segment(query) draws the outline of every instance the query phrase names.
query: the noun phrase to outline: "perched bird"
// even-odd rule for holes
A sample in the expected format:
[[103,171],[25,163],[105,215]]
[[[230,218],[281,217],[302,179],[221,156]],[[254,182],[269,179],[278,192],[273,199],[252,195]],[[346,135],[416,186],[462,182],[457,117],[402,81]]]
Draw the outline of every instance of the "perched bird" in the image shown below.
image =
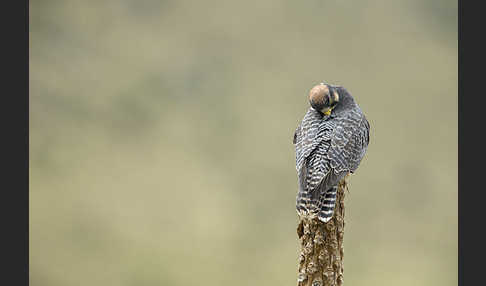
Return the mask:
[[335,208],[336,196],[338,183],[349,173],[354,173],[366,152],[369,141],[369,134],[370,126],[365,116],[351,95],[343,87],[322,83],[310,89],[309,97],[310,107],[295,132],[293,140],[296,156],[296,168],[298,175],[299,188],[296,200],[296,208],[299,215],[308,215],[315,216],[324,223],[331,219]]

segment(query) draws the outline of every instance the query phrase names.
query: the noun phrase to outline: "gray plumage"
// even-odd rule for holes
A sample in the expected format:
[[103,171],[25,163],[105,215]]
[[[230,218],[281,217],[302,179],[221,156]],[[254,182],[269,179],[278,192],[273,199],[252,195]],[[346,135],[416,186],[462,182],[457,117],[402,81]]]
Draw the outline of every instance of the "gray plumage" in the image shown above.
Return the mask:
[[296,158],[296,169],[298,174],[299,188],[296,203],[296,209],[299,214],[308,213],[314,214],[323,222],[327,222],[332,217],[335,206],[335,202],[338,183],[349,173],[353,173],[358,167],[366,151],[369,141],[369,133],[370,127],[366,118],[352,97],[343,87],[326,85],[331,92],[337,92],[339,100],[328,116],[310,106],[295,132],[293,142],[295,146]]

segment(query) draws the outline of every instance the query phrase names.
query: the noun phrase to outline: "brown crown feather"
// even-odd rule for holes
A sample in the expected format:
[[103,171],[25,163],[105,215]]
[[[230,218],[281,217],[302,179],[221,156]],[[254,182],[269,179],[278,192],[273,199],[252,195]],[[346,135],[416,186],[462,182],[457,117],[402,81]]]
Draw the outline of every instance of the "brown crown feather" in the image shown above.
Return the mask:
[[320,111],[324,106],[326,101],[326,97],[328,99],[330,95],[330,91],[328,86],[324,84],[320,84],[315,86],[310,90],[309,95],[309,101],[312,107],[317,110]]

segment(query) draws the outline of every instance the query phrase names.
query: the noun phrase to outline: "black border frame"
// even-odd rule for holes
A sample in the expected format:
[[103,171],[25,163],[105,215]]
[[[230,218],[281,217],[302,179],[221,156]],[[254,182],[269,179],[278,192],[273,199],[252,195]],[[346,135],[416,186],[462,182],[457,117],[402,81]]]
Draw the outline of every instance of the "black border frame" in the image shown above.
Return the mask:
[[[481,138],[484,131],[484,105],[480,102],[484,98],[482,90],[484,74],[481,70],[484,65],[483,55],[486,50],[483,43],[484,33],[484,14],[482,8],[472,6],[472,4],[481,2],[467,1],[458,1],[458,279],[459,285],[481,285],[485,282],[482,276],[484,269],[483,254],[484,244],[486,237],[483,233],[484,223],[481,218],[485,202],[480,196],[484,194],[482,180],[484,166],[475,166],[485,161],[481,157],[484,153],[485,143]],[[467,5],[467,15],[464,3]]]
[[29,1],[7,1],[2,8],[3,15],[1,22],[3,30],[2,53],[4,59],[3,64],[3,88],[1,120],[4,132],[2,138],[4,156],[2,157],[4,186],[2,194],[4,195],[2,213],[3,222],[2,229],[3,247],[4,251],[2,256],[4,264],[2,280],[3,284],[24,285],[29,285],[29,137]]

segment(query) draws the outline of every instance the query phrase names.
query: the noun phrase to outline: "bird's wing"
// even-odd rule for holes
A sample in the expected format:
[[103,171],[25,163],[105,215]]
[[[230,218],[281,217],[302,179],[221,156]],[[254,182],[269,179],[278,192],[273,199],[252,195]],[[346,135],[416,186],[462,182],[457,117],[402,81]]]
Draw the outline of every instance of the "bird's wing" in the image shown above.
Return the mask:
[[318,145],[318,141],[314,140],[318,137],[319,123],[322,116],[318,112],[311,108],[310,107],[303,119],[297,128],[294,134],[294,138],[293,142],[295,147],[296,165],[297,172],[301,169],[305,159],[312,151]]
[[364,115],[363,116],[363,117],[360,125],[357,132],[354,134],[355,138],[354,140],[356,148],[360,152],[356,152],[355,156],[353,159],[351,166],[351,172],[354,172],[358,167],[360,163],[366,152],[369,142],[369,135],[370,127],[369,123]]
[[327,154],[331,169],[323,180],[322,185],[322,189],[326,190],[338,184],[341,179],[349,172],[354,172],[357,168],[366,151],[367,146],[369,142],[369,124],[364,115],[358,111],[354,110],[338,120],[332,133],[330,146]]
[[296,163],[296,170],[299,172],[302,168],[306,158],[310,155],[313,150],[319,145],[322,140],[329,140],[332,127],[330,122],[325,120],[329,117],[323,115],[311,108],[310,107],[306,114],[294,133],[293,143],[295,147]]

